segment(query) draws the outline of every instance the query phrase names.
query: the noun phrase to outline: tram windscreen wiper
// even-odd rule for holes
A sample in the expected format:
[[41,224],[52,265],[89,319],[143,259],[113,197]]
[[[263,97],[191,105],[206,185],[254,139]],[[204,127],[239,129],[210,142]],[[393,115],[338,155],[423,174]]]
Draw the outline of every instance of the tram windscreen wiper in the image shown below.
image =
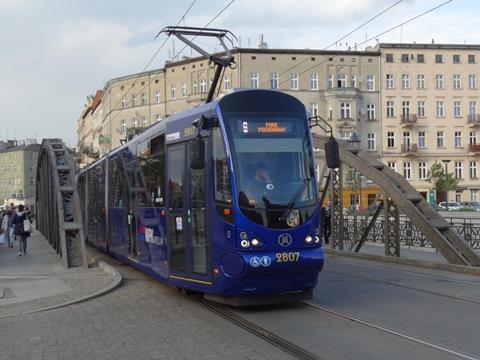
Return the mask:
[[287,207],[283,213],[279,218],[280,221],[284,220],[289,216],[290,212],[292,209],[298,198],[303,192],[306,186],[310,181],[311,177],[307,178],[305,178],[293,195],[288,204]]

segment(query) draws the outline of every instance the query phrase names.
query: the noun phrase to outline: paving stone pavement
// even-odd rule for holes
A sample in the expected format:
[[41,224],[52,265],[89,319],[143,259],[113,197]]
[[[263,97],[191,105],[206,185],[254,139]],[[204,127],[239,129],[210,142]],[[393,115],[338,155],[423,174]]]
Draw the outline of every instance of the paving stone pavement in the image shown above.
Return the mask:
[[5,245],[0,247],[0,318],[15,314],[34,311],[75,301],[86,296],[100,292],[112,283],[113,277],[98,267],[69,269],[64,269],[61,260],[43,237],[36,230],[28,240],[27,255],[17,256],[16,248],[9,248]]
[[133,269],[110,260],[121,273],[124,281],[121,287],[101,297],[62,308],[15,317],[0,319],[0,359],[96,359],[100,360],[115,359],[288,359],[292,357],[196,304],[173,289],[158,282]]

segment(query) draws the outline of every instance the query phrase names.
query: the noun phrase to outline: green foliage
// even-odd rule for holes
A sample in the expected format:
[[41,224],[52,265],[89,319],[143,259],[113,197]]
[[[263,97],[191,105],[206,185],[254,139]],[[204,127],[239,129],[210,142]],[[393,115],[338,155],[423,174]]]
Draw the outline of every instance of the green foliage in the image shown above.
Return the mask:
[[447,181],[448,190],[454,190],[458,187],[459,179],[454,177],[453,173],[448,173],[445,179],[445,173],[444,164],[436,162],[431,167],[427,174],[427,179],[433,186],[437,191],[445,191],[445,180]]

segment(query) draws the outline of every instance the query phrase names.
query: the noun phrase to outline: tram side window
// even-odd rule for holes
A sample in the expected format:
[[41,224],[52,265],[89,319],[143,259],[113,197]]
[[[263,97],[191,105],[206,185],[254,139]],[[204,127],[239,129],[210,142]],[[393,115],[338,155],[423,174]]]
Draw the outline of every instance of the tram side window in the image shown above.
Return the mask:
[[216,208],[219,215],[225,220],[229,222],[233,222],[232,205],[232,194],[230,178],[226,152],[224,143],[220,128],[215,128],[213,131],[213,150],[212,154],[213,158],[214,178],[214,184],[215,186],[214,193]]
[[[151,148],[151,155],[149,151],[139,155],[139,170],[137,179],[141,187],[145,188],[144,196],[138,199],[141,206],[160,207],[164,206],[165,194],[165,156],[163,146],[158,146],[156,139],[152,139]],[[161,137],[164,138],[163,134]]]
[[118,208],[122,208],[129,207],[129,193],[127,180],[125,168],[121,156],[118,156],[110,161],[109,168],[110,188],[109,199],[109,203],[110,207]]

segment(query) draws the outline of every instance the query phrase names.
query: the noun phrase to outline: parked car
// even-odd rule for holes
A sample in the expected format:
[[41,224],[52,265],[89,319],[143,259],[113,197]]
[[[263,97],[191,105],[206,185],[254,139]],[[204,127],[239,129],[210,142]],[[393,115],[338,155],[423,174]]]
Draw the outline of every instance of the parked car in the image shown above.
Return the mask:
[[[462,207],[462,205],[458,202],[448,202],[448,209],[451,210],[460,210]],[[446,204],[446,202],[440,202],[438,205],[441,210],[445,210],[447,209]]]
[[480,202],[470,201],[468,202],[463,202],[461,203],[462,207],[467,207],[473,209],[477,211],[480,211]]

